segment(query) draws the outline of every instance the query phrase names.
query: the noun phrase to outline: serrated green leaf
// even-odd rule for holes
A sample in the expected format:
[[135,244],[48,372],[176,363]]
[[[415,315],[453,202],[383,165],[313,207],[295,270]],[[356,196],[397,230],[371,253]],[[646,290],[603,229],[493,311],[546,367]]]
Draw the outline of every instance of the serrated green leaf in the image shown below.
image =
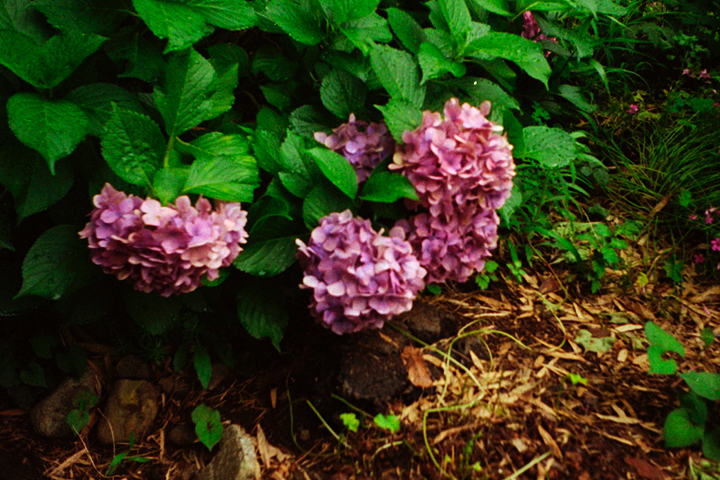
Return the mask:
[[408,178],[401,174],[383,171],[379,171],[372,174],[367,180],[363,187],[360,197],[362,200],[386,203],[391,203],[403,198],[419,201],[415,188]]
[[89,266],[87,246],[78,236],[78,229],[72,225],[59,225],[44,232],[33,245],[28,252],[23,262],[23,283],[21,291],[17,294],[16,298],[25,295],[36,295],[53,300],[57,300],[70,291],[77,281],[87,274]]
[[20,378],[22,382],[26,384],[31,386],[47,388],[47,383],[43,368],[39,364],[35,362],[31,362],[26,370],[22,370],[20,373]]
[[298,68],[297,63],[286,57],[278,48],[273,45],[261,45],[253,55],[251,71],[254,75],[262,73],[274,82],[283,82],[292,79],[295,75]]
[[184,168],[180,169],[163,169],[157,170],[152,183],[152,187],[155,195],[162,204],[167,204],[173,202],[182,192],[189,173],[189,169]]
[[422,112],[420,108],[413,105],[406,100],[391,98],[387,105],[383,106],[375,105],[383,114],[386,123],[396,142],[401,142],[403,132],[415,130],[422,122]]
[[672,351],[683,357],[685,356],[685,350],[683,345],[674,337],[660,328],[654,322],[650,321],[645,324],[645,333],[651,345],[657,346],[659,348],[664,352]]
[[159,37],[168,39],[166,53],[172,51],[186,49],[213,31],[217,27],[229,30],[240,30],[250,28],[255,25],[257,18],[255,11],[248,2],[233,0],[185,0],[181,2],[170,0],[133,0],[133,5],[140,16],[154,34]]
[[367,55],[376,42],[385,43],[392,41],[392,35],[390,31],[386,20],[376,13],[374,13],[365,17],[345,23],[341,26],[340,30],[354,46],[361,50],[363,55]]
[[576,142],[570,134],[561,129],[542,126],[530,126],[523,129],[523,138],[525,146],[524,154],[524,158],[531,158],[536,160],[548,168],[560,168],[568,166],[576,157]]
[[269,215],[255,222],[249,232],[248,243],[243,245],[243,249],[233,263],[239,270],[258,276],[271,276],[279,274],[295,262],[295,255],[297,251],[296,240],[302,231],[295,223],[283,215]]
[[295,82],[285,82],[287,83],[279,84],[273,83],[260,86],[260,88],[268,104],[272,105],[280,111],[284,112],[289,109],[292,104],[292,93],[296,86]]
[[54,36],[41,45],[24,35],[12,30],[0,30],[0,63],[11,70],[22,79],[39,89],[49,89],[56,86],[76,69],[84,59],[96,51],[100,46],[107,39],[99,35],[82,33],[77,31],[68,31]]
[[695,425],[691,420],[690,412],[685,408],[680,408],[670,412],[665,421],[663,431],[664,442],[666,448],[682,448],[690,446],[694,444],[701,439],[704,432],[704,426],[700,425]]
[[85,114],[89,121],[88,129],[90,134],[100,137],[104,130],[105,123],[109,120],[112,115],[113,109],[113,103],[119,108],[129,111],[133,111],[139,113],[143,113],[143,108],[138,99],[123,88],[112,84],[96,83],[82,86],[69,93],[66,99],[79,107]]
[[461,52],[467,44],[469,34],[472,29],[472,21],[470,13],[464,0],[438,0],[441,12],[449,28],[450,33],[456,46],[458,52]]
[[465,51],[466,55],[484,60],[495,58],[501,58],[514,62],[530,76],[542,82],[548,89],[548,81],[552,71],[544,55],[542,46],[535,42],[510,33],[490,32],[471,42]]
[[71,153],[89,131],[89,121],[81,109],[72,103],[63,100],[51,101],[32,93],[19,93],[10,98],[7,103],[8,120],[10,127],[21,142],[30,147],[40,152],[47,162],[51,172],[55,173],[55,162]]
[[241,323],[254,338],[259,339],[268,338],[279,352],[279,346],[288,323],[289,314],[278,299],[277,293],[273,287],[264,282],[257,281],[242,287],[238,295],[238,316]]
[[192,421],[196,424],[195,431],[199,440],[210,450],[221,440],[223,432],[223,427],[219,411],[209,408],[204,404],[200,404],[195,408],[191,414]]
[[582,111],[588,113],[593,113],[598,107],[589,103],[588,102],[583,94],[582,88],[578,86],[568,85],[565,84],[558,87],[559,94],[564,98],[570,102],[577,108]]
[[294,196],[304,199],[314,187],[314,185],[310,179],[304,176],[287,172],[279,172],[278,176],[282,185]]
[[238,134],[224,134],[220,132],[211,132],[197,138],[189,143],[185,143],[178,139],[175,144],[175,149],[184,154],[192,155],[198,159],[207,159],[219,156],[248,156],[250,149],[250,141],[246,136]]
[[208,120],[216,117],[230,110],[235,101],[234,91],[238,84],[240,61],[247,58],[247,54],[238,45],[230,45],[220,44],[212,46],[208,50],[211,56],[209,60],[215,72],[215,78],[209,89],[212,92],[210,98],[210,107],[203,120]]
[[306,226],[311,229],[317,226],[322,218],[334,212],[340,212],[354,207],[352,201],[346,196],[341,193],[337,188],[326,182],[321,182],[312,189],[305,198],[303,204],[303,219]]
[[193,363],[196,372],[203,388],[207,390],[212,372],[212,366],[208,350],[204,345],[198,343],[195,348]]
[[335,20],[338,24],[366,17],[374,12],[381,0],[332,0],[332,10],[334,14]]
[[207,119],[213,103],[208,97],[210,86],[215,80],[215,72],[209,61],[204,58],[192,48],[182,52],[176,53],[171,56],[162,85],[155,88],[153,96],[165,122],[165,131],[171,137],[179,135]]
[[321,107],[317,107],[313,105],[303,105],[293,111],[290,115],[290,123],[294,132],[304,137],[312,139],[315,132],[324,131],[330,132],[328,126],[337,121],[330,115],[325,112]]
[[325,33],[322,25],[320,13],[314,8],[313,3],[307,0],[273,0],[268,5],[266,9],[266,15],[296,41],[306,45],[314,45],[318,44],[323,40]]
[[169,297],[163,297],[158,294],[140,292],[133,290],[127,290],[125,293],[125,304],[132,319],[142,328],[147,332],[153,335],[161,335],[168,331],[174,323],[183,306],[182,301],[179,297],[175,296]]
[[192,165],[182,193],[190,193],[201,194],[214,199],[232,202],[252,202],[254,189],[259,185],[259,173],[256,160],[252,157],[246,156],[236,157],[222,156],[212,158],[196,160]]
[[720,374],[708,372],[696,371],[691,371],[678,375],[686,382],[693,392],[702,397],[714,401],[720,400]]
[[115,108],[110,118],[106,124],[106,129],[101,141],[102,152],[106,161],[115,174],[129,183],[147,187],[151,186],[155,173],[160,167],[166,146],[165,140],[157,124],[147,116],[134,112]]
[[154,84],[161,76],[167,67],[162,55],[164,41],[152,36],[144,36],[139,32],[133,30],[126,32],[122,32],[112,37],[103,47],[104,52],[119,65],[124,65],[126,69],[118,76],[123,77],[133,77]]
[[312,148],[307,153],[314,159],[316,164],[325,177],[342,192],[350,198],[354,199],[358,190],[358,181],[357,176],[353,167],[344,157],[331,150],[323,148]]
[[277,135],[265,130],[257,129],[255,133],[252,144],[254,154],[260,167],[271,174],[276,175],[280,172],[282,165],[279,160],[281,143]]
[[675,360],[671,359],[664,359],[662,358],[665,352],[663,349],[655,345],[651,345],[648,349],[649,374],[671,375],[676,373],[678,369],[678,366]]
[[127,16],[127,12],[123,2],[112,0],[100,2],[92,0],[34,0],[31,7],[38,10],[45,15],[49,23],[62,31],[74,30],[84,32],[90,32],[109,36],[114,33]]
[[421,107],[425,97],[425,90],[420,85],[418,67],[410,54],[384,45],[376,45],[370,53],[372,67],[380,82],[392,98],[404,99],[414,106]]
[[324,106],[332,113],[344,120],[348,118],[351,113],[355,113],[361,110],[364,106],[367,90],[363,82],[356,77],[346,72],[339,70],[333,70],[323,78],[320,90],[321,99]]
[[488,79],[475,77],[465,77],[451,80],[451,84],[456,86],[466,92],[473,100],[473,104],[478,105],[485,101],[490,101],[494,110],[501,109],[506,110],[511,109],[520,110],[520,106],[518,101],[499,86]]
[[489,11],[500,15],[509,16],[511,15],[508,5],[506,0],[468,0],[471,4],[481,9]]
[[389,25],[404,47],[412,53],[417,54],[422,43],[427,40],[422,28],[413,17],[403,10],[396,8],[390,8],[385,11],[387,12]]
[[0,1],[0,30],[14,30],[27,36],[40,43],[46,41],[54,33],[52,27],[48,25],[40,12],[32,8],[33,0]]
[[456,77],[461,77],[465,75],[466,67],[461,63],[446,58],[440,49],[430,42],[425,42],[420,45],[418,56],[418,61],[423,74],[421,84],[423,84],[430,80],[442,77],[446,73],[451,73]]

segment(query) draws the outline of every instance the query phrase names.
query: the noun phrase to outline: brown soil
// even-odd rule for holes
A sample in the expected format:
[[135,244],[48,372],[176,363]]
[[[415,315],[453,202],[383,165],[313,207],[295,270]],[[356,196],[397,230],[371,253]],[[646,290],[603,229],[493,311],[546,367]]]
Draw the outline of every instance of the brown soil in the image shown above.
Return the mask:
[[[649,375],[644,323],[651,319],[686,345],[687,357],[679,360],[681,370],[699,369],[720,372],[717,342],[705,350],[699,333],[708,326],[720,333],[720,286],[695,286],[691,269],[682,290],[655,280],[649,271],[650,284],[637,286],[632,271],[612,273],[601,295],[583,293],[573,272],[556,273],[549,264],[517,284],[511,280],[495,282],[487,291],[465,292],[450,288],[441,295],[423,299],[411,314],[380,331],[339,338],[309,323],[289,338],[284,353],[250,378],[228,377],[212,391],[203,391],[191,375],[172,374],[169,362],[154,369],[158,379],[191,384],[189,392],[164,394],[154,429],[130,454],[150,460],[146,464],[125,460],[113,478],[156,480],[189,479],[213,457],[199,442],[180,448],[167,441],[167,434],[175,424],[188,422],[192,409],[201,402],[220,411],[223,421],[241,424],[256,439],[263,478],[272,479],[548,479],[691,479],[704,461],[699,448],[664,450],[661,427],[666,416],[678,404],[677,393],[686,387],[676,376]],[[128,446],[104,447],[96,443],[89,427],[75,438],[41,439],[31,429],[27,412],[13,407],[5,397],[0,397],[0,468],[0,479],[101,479],[113,457]],[[402,428],[394,434],[375,425],[372,419],[378,412],[398,416]],[[605,354],[586,351],[582,337],[613,344]],[[361,425],[357,432],[348,432],[339,415],[354,412]],[[90,358],[92,365],[102,371],[105,359],[99,355]]]

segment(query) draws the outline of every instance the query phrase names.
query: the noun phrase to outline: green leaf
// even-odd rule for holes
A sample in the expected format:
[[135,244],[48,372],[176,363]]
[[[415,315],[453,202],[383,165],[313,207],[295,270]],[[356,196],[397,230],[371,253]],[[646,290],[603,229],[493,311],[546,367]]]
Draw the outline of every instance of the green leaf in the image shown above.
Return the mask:
[[715,335],[714,330],[710,327],[705,327],[701,332],[700,336],[703,341],[704,345],[704,348],[707,348],[711,346],[715,339]]
[[685,356],[685,350],[682,344],[674,337],[660,328],[653,321],[648,321],[645,325],[645,333],[651,345],[659,347],[663,352],[672,351],[683,357]]
[[20,378],[22,382],[26,384],[31,386],[47,388],[48,387],[43,368],[37,363],[31,362],[28,366],[28,370],[22,370],[20,373]]
[[690,446],[694,444],[701,439],[704,432],[704,425],[695,425],[691,420],[690,412],[685,408],[672,410],[664,422],[663,433],[665,448],[682,448]]
[[542,46],[535,42],[510,33],[490,32],[472,41],[466,50],[464,54],[484,60],[495,58],[502,58],[514,62],[530,76],[542,82],[548,89],[548,81],[552,71],[544,55]]
[[252,202],[254,189],[259,185],[259,174],[257,163],[253,157],[245,156],[238,157],[220,156],[212,158],[197,160],[191,166],[189,175],[183,189],[183,193],[192,193],[201,194],[214,199],[232,202]]
[[76,69],[84,59],[96,51],[100,46],[107,39],[99,35],[82,33],[77,31],[69,31],[54,36],[40,46],[27,36],[12,30],[0,30],[0,63],[11,70],[18,76],[38,89],[49,89],[56,86]]
[[377,45],[370,51],[370,56],[372,67],[380,82],[392,98],[404,99],[417,108],[422,106],[425,96],[425,90],[420,85],[418,67],[410,54],[384,45]]
[[720,461],[720,426],[713,429],[704,432],[702,440],[702,444],[703,452],[706,458],[716,461]]
[[366,17],[374,12],[381,0],[332,0],[332,10],[335,20],[338,24]]
[[467,0],[470,4],[474,6],[500,15],[509,16],[512,14],[509,10],[508,4],[506,0]]
[[594,337],[590,331],[584,329],[580,329],[575,339],[576,343],[583,346],[585,350],[597,353],[601,355],[610,351],[614,344],[616,339],[610,336],[604,337]]
[[127,15],[122,2],[112,0],[101,2],[90,0],[33,0],[32,8],[39,10],[46,16],[49,23],[60,30],[90,32],[109,36],[115,32]]
[[267,5],[265,14],[283,30],[295,40],[306,45],[317,45],[323,40],[325,33],[321,20],[320,11],[314,7],[313,2],[306,0],[273,0]]
[[31,0],[0,1],[0,30],[15,30],[41,43],[50,38],[53,33],[51,26],[47,24],[41,13],[37,11],[32,7],[35,2]]
[[357,432],[360,425],[360,423],[355,413],[344,413],[339,416],[341,420],[345,426],[349,431],[353,432]]
[[259,339],[269,338],[276,349],[280,350],[279,346],[288,323],[289,315],[279,298],[276,289],[276,285],[272,285],[265,282],[256,281],[251,284],[244,285],[238,295],[238,316],[241,323],[254,338]]
[[392,41],[392,35],[388,27],[387,21],[376,13],[374,13],[366,17],[348,22],[341,26],[340,30],[347,38],[351,43],[362,51],[363,55],[367,55],[376,42],[385,43]]
[[210,107],[205,117],[205,121],[211,119],[231,109],[234,103],[235,99],[234,91],[238,84],[240,62],[247,59],[247,55],[241,47],[234,45],[219,44],[211,47],[207,50],[210,54],[210,62],[216,74],[213,82],[210,86],[211,93],[210,100]]
[[690,414],[690,418],[693,423],[697,425],[701,425],[705,424],[708,418],[708,408],[705,401],[693,391],[680,394],[680,406],[687,409]]
[[326,125],[333,125],[337,122],[332,116],[328,114],[320,107],[312,105],[303,105],[293,111],[290,115],[290,122],[294,132],[305,137],[312,139],[315,132],[324,131],[329,131]]
[[420,45],[418,56],[418,61],[423,74],[421,85],[430,80],[442,77],[446,73],[451,73],[456,77],[461,77],[465,75],[466,67],[462,63],[447,59],[440,49],[430,42],[425,42]]
[[211,132],[197,138],[189,143],[185,143],[178,139],[175,144],[175,149],[184,154],[192,155],[198,159],[210,159],[217,156],[248,156],[250,149],[250,141],[246,136],[238,134],[224,134],[220,132]]
[[415,130],[422,122],[423,113],[419,107],[415,106],[406,100],[391,98],[387,105],[383,106],[374,105],[376,108],[381,111],[388,127],[396,142],[402,142],[402,132]]
[[272,276],[281,273],[294,263],[297,250],[296,240],[303,231],[292,221],[283,215],[269,215],[255,222],[249,232],[248,242],[233,263],[238,269],[250,274],[260,276]]
[[542,126],[531,126],[523,128],[523,138],[525,146],[524,154],[524,158],[531,158],[536,160],[548,168],[561,168],[570,165],[576,157],[576,142],[570,134],[561,129]]
[[367,94],[367,90],[364,83],[354,76],[342,70],[333,70],[324,77],[320,89],[320,94],[323,105],[332,113],[344,120],[348,118],[351,113],[355,113],[359,111],[363,108]]
[[171,56],[162,86],[156,87],[153,96],[165,122],[165,131],[171,137],[177,136],[190,129],[207,119],[213,105],[208,96],[209,87],[215,80],[215,72],[209,61],[204,58],[192,48],[182,52],[176,53]]
[[467,43],[468,36],[472,28],[472,21],[470,13],[464,0],[438,0],[441,12],[448,26],[452,38],[459,52],[463,50]]
[[187,364],[190,359],[191,351],[191,345],[189,342],[185,342],[178,347],[173,358],[173,371],[177,373],[181,372],[182,370]]
[[255,133],[252,144],[254,154],[257,159],[260,168],[276,176],[280,171],[282,166],[279,160],[281,143],[277,135],[265,130],[257,129]]
[[141,32],[130,30],[130,31],[117,34],[110,39],[104,46],[103,50],[119,65],[125,65],[124,71],[118,77],[133,77],[153,84],[161,77],[167,66],[162,54],[162,47],[163,41],[154,36],[143,36]]
[[132,319],[142,328],[151,335],[161,335],[168,331],[174,324],[183,306],[181,299],[175,296],[171,297],[163,297],[155,293],[146,293],[133,290],[126,290],[125,295],[125,304]]
[[185,0],[181,1],[165,0],[133,0],[133,5],[140,16],[154,34],[161,38],[169,40],[166,52],[188,48],[201,39],[214,31],[215,27],[231,30],[240,30],[253,27],[257,20],[255,11],[250,4],[244,1],[232,0]]
[[582,88],[578,86],[568,85],[565,84],[558,87],[559,94],[574,105],[578,109],[586,113],[593,113],[598,107],[589,103],[583,94]]
[[282,82],[290,80],[294,77],[298,68],[298,64],[287,57],[274,45],[266,44],[260,46],[253,55],[251,72],[255,75],[262,73],[274,82]]
[[671,359],[662,359],[663,356],[666,351],[655,345],[651,345],[648,349],[649,374],[654,374],[671,375],[676,373],[678,369],[678,366],[675,360]]
[[392,433],[396,433],[400,428],[400,423],[398,418],[394,415],[388,415],[378,414],[373,420],[375,424],[384,429],[388,430]]
[[712,401],[716,401],[720,400],[720,374],[708,372],[690,371],[679,375],[697,395]]
[[195,431],[199,440],[210,450],[221,440],[223,432],[223,427],[219,411],[209,408],[204,404],[200,404],[195,408],[191,414],[191,419],[196,426]]
[[105,159],[114,173],[129,183],[149,187],[152,183],[155,173],[160,167],[166,146],[165,140],[157,124],[147,116],[131,111],[114,108],[112,115],[106,124],[106,129],[101,141],[102,152]]
[[158,200],[163,204],[167,204],[172,202],[182,193],[188,174],[187,168],[181,169],[161,169],[156,171],[152,184],[152,188]]
[[38,336],[32,337],[29,340],[34,353],[41,359],[48,360],[52,358],[53,350],[58,346],[58,342],[56,338],[49,335],[42,335]]
[[417,54],[421,45],[427,38],[421,27],[413,17],[403,10],[396,8],[390,8],[385,11],[387,12],[389,25],[404,47],[412,53]]
[[354,199],[358,190],[358,181],[357,176],[353,167],[343,156],[331,150],[324,148],[312,148],[307,153],[315,160],[316,164],[328,180],[350,198]]
[[10,98],[7,103],[8,120],[10,127],[21,142],[30,147],[40,152],[47,162],[51,172],[55,173],[55,162],[71,153],[84,138],[89,130],[89,121],[81,109],[72,103],[62,100],[55,101],[47,100],[37,94],[29,93],[19,93]]
[[143,108],[138,99],[123,88],[113,84],[97,83],[82,86],[69,93],[66,99],[80,108],[85,114],[89,121],[88,129],[89,133],[98,137],[102,135],[105,123],[109,120],[113,112],[113,103],[119,108],[128,111],[143,113]]
[[352,201],[346,196],[341,193],[338,189],[326,182],[321,182],[310,191],[304,200],[303,205],[303,219],[307,227],[311,229],[317,226],[321,218],[335,212],[340,212],[354,207]]
[[87,247],[79,237],[77,228],[72,225],[59,225],[44,232],[29,250],[23,262],[23,283],[21,291],[17,294],[16,298],[25,295],[36,295],[53,300],[57,300],[70,291],[74,284],[88,272],[88,254]]
[[90,414],[88,410],[71,409],[66,418],[66,423],[72,428],[74,432],[78,433],[82,430],[89,424],[90,418]]
[[212,372],[212,366],[209,354],[207,348],[201,344],[196,344],[195,349],[193,363],[196,372],[204,390],[208,388],[209,383]]
[[367,180],[363,187],[360,198],[363,200],[386,203],[391,203],[402,198],[407,198],[412,200],[419,201],[415,188],[408,178],[398,173],[394,173],[383,171],[379,171],[372,174]]
[[520,110],[520,106],[518,101],[499,86],[488,79],[475,77],[464,77],[449,81],[467,93],[474,100],[471,103],[478,105],[484,101],[490,101],[494,110],[502,109],[507,110],[511,109]]

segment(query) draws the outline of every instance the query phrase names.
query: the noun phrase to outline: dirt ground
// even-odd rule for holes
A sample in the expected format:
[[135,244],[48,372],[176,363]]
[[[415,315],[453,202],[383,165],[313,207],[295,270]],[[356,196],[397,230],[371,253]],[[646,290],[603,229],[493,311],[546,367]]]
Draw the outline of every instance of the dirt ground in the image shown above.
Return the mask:
[[[520,285],[508,277],[492,283],[485,292],[466,286],[449,287],[440,295],[423,297],[410,314],[379,331],[338,338],[309,322],[289,332],[283,353],[252,376],[229,375],[214,390],[204,391],[190,375],[172,373],[170,362],[155,366],[156,378],[187,385],[189,389],[162,397],[161,410],[151,432],[129,453],[148,462],[124,461],[112,479],[189,480],[213,455],[198,442],[180,448],[167,441],[168,431],[176,424],[189,421],[190,413],[199,402],[219,410],[224,422],[241,424],[254,438],[264,479],[650,479],[720,478],[720,469],[704,460],[699,447],[671,451],[663,448],[662,425],[667,414],[678,405],[678,392],[685,388],[678,376],[649,375],[644,323],[651,320],[678,338],[686,346],[687,356],[678,360],[681,371],[699,369],[720,372],[717,341],[706,350],[699,333],[708,326],[720,335],[720,286],[695,284],[692,266],[686,267],[684,286],[678,288],[648,267],[648,285],[636,283],[640,264],[627,257],[628,271],[608,273],[608,282],[599,294],[590,294],[577,274],[563,264],[537,264]],[[100,479],[115,455],[128,450],[125,444],[110,448],[99,445],[88,430],[73,438],[45,440],[32,431],[27,413],[0,399],[0,471],[0,479]],[[377,412],[398,417],[401,429],[393,433],[372,422]],[[360,424],[356,432],[349,431],[339,415],[353,413]],[[97,355],[90,360],[101,369],[105,359]],[[718,422],[716,407],[710,421]]]

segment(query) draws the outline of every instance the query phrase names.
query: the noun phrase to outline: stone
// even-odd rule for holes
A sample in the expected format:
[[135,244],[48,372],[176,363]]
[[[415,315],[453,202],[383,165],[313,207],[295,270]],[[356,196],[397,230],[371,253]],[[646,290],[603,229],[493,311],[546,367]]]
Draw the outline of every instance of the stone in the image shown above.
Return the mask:
[[135,442],[139,442],[144,436],[158,412],[158,406],[157,399],[158,393],[154,386],[145,380],[135,380],[121,379],[114,384],[104,410],[104,414],[98,424],[97,437],[101,443],[109,445],[115,443],[128,443],[132,434]]
[[167,436],[168,441],[177,446],[182,447],[191,445],[197,438],[194,425],[190,423],[182,423],[174,426],[169,432]]
[[251,437],[238,425],[233,424],[225,427],[220,443],[220,447],[217,453],[210,463],[197,474],[196,480],[254,480],[260,477],[260,469]]
[[138,356],[130,354],[119,360],[115,368],[119,379],[150,380],[153,376],[152,368],[146,363],[141,360]]
[[73,399],[83,391],[95,395],[99,395],[99,381],[97,373],[91,368],[87,368],[79,381],[73,378],[69,378],[63,381],[57,389],[47,397],[36,404],[32,409],[30,413],[31,424],[37,433],[46,437],[62,437],[73,433],[66,420],[69,413],[73,408]]
[[211,376],[209,380],[207,390],[210,391],[216,388],[230,375],[231,371],[227,365],[221,363],[219,364],[213,364],[212,367]]

